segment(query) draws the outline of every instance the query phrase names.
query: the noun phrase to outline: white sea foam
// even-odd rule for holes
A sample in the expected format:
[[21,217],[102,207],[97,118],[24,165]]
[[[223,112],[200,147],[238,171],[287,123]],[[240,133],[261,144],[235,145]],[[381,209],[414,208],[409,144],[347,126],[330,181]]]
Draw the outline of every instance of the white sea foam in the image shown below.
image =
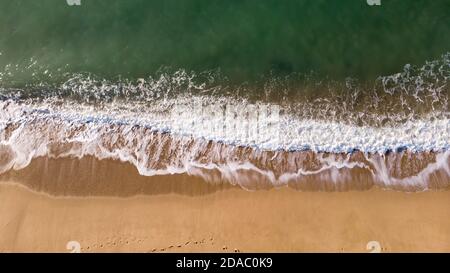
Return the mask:
[[[261,120],[256,116],[262,127],[277,121],[279,137],[275,142],[272,137],[273,129],[257,131],[262,137],[250,134],[244,134],[204,125],[209,122],[227,125],[225,115],[223,120],[215,113],[210,113],[216,107],[208,107],[206,112],[189,108],[189,100],[209,100],[209,98],[186,98],[181,107],[179,102],[165,102],[173,107],[173,113],[160,106],[142,108],[138,105],[113,104],[96,108],[90,105],[72,104],[67,102],[37,103],[28,104],[9,101],[0,102],[0,141],[2,156],[0,172],[24,168],[36,157],[74,157],[93,156],[99,159],[114,159],[133,164],[141,175],[152,176],[184,173],[199,176],[210,182],[226,181],[250,189],[265,187],[264,185],[281,186],[313,176],[337,184],[350,179],[350,175],[342,170],[363,169],[373,178],[374,183],[388,187],[402,186],[427,189],[430,176],[440,172],[450,178],[450,121],[446,119],[412,121],[393,127],[354,126],[332,121],[298,120],[281,110],[277,115],[265,115],[269,120]],[[386,151],[405,151],[414,152],[437,152],[436,158],[417,170],[403,177],[393,175],[391,171],[401,167],[401,159],[391,163],[385,157]],[[289,154],[307,150],[317,152],[316,167],[308,167],[297,164],[298,158],[289,159]],[[251,147],[253,155],[243,157],[232,147]],[[356,149],[366,155],[364,160],[356,161],[349,158]],[[208,140],[218,143],[224,143],[232,148],[215,147],[209,152]],[[239,123],[251,123],[255,117],[245,115],[235,119]],[[227,105],[235,103],[234,108],[247,107],[246,102],[227,101]],[[272,158],[265,158],[264,152],[272,152]],[[268,109],[267,105],[251,107]],[[288,153],[288,159],[283,159],[282,153]],[[173,140],[168,141],[161,132]],[[178,115],[185,110],[188,114]],[[261,167],[258,161],[265,162]]]
[[388,151],[407,150],[414,152],[433,151],[444,151],[450,149],[450,120],[445,117],[441,119],[432,118],[428,119],[412,120],[393,126],[358,126],[331,120],[300,120],[287,111],[283,111],[278,105],[256,104],[229,99],[216,103],[212,102],[213,98],[205,97],[192,97],[172,101],[168,100],[162,105],[157,104],[149,106],[141,107],[137,104],[115,103],[98,107],[90,105],[74,104],[62,102],[49,104],[43,103],[34,103],[30,105],[7,102],[1,102],[0,123],[27,121],[37,117],[44,118],[57,117],[70,122],[79,122],[99,124],[124,124],[145,126],[158,131],[170,132],[171,134],[218,141],[233,145],[249,146],[265,150],[311,150],[316,152],[347,153],[355,150],[371,153],[384,153]]

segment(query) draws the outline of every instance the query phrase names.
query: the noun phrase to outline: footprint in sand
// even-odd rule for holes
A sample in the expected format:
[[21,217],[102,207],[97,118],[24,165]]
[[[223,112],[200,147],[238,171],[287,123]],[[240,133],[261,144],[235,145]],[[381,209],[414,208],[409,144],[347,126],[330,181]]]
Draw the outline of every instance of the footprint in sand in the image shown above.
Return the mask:
[[115,236],[107,237],[102,240],[99,240],[91,245],[86,246],[84,249],[93,251],[96,249],[102,249],[106,247],[118,247],[126,245],[130,245],[133,242],[141,244],[143,243],[146,237],[137,238],[137,237],[130,235],[126,236],[126,235],[122,236]]
[[[197,241],[186,241],[184,244],[170,245],[168,247],[157,249],[158,248],[154,248],[150,251],[147,252],[164,252],[164,251],[172,249],[176,247],[177,248],[182,248],[182,247],[190,245],[191,243],[194,245],[199,245],[208,243],[206,238],[202,238],[201,240]],[[209,240],[211,245],[214,245],[214,240],[212,236]],[[225,246],[224,245],[223,250],[227,250],[228,248],[229,247]],[[236,249],[235,248],[235,252],[240,252],[240,250]],[[143,240],[138,240],[138,242],[142,241]]]

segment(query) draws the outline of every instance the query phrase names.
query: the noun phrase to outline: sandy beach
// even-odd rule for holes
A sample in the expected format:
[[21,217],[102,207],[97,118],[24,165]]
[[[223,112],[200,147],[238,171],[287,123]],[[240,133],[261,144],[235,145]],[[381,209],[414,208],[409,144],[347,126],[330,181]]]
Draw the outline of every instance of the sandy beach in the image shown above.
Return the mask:
[[0,252],[64,253],[127,252],[159,253],[176,252],[187,253],[380,252],[450,252],[450,0],[383,1],[330,1],[324,0],[264,1],[156,1],[82,0],[52,1],[0,0]]
[[366,246],[369,241],[379,241],[382,252],[450,251],[450,191],[415,193],[409,193],[379,190],[344,192],[302,192],[287,188],[249,192],[241,189],[233,188],[192,196],[175,193],[166,193],[123,198],[115,197],[52,197],[47,194],[34,192],[16,183],[2,182],[0,186],[0,252],[69,252],[65,245],[70,241],[80,242],[81,252],[293,252],[368,252]]

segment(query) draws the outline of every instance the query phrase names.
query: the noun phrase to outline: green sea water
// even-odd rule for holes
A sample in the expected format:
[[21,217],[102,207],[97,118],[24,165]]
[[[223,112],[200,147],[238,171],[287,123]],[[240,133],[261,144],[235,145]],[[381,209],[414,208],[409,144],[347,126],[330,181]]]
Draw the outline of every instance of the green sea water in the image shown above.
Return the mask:
[[[381,75],[388,75],[401,71],[405,64],[421,65],[427,60],[433,60],[450,51],[450,0],[381,0],[381,6],[370,6],[363,0],[300,0],[292,1],[258,0],[101,0],[81,0],[81,6],[70,6],[63,0],[0,0],[0,69],[7,66],[17,66],[16,73],[9,78],[3,77],[2,83],[13,82],[18,85],[25,84],[33,79],[34,69],[26,69],[34,62],[45,68],[46,73],[60,74],[78,72],[88,72],[105,78],[124,77],[133,79],[155,74],[162,67],[199,72],[215,69],[232,82],[250,82],[269,76],[313,72],[322,77],[340,80],[349,77],[371,81]],[[54,76],[51,81],[59,81],[58,77]]]
[[67,0],[0,0],[0,172],[25,168],[33,158],[88,157],[117,160],[134,164],[141,175],[190,174],[215,183],[225,181],[251,189],[267,186],[299,185],[299,189],[317,179],[327,192],[332,184],[337,190],[347,189],[348,181],[356,181],[358,190],[370,185],[410,191],[448,187],[450,148],[450,0],[379,0],[380,6],[369,6],[366,0],[72,0],[82,5],[68,5]]

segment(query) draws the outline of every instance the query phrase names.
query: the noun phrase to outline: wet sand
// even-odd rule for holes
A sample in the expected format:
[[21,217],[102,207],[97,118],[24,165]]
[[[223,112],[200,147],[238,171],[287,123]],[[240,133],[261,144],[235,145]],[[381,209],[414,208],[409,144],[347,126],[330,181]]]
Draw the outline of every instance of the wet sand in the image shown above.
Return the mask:
[[34,192],[16,183],[2,182],[0,186],[0,252],[69,252],[65,245],[70,241],[79,241],[82,252],[258,252],[368,252],[366,246],[369,241],[378,241],[383,252],[413,251],[418,252],[450,251],[450,191],[411,193],[377,190],[342,192],[302,192],[287,188],[255,191],[251,192],[236,188],[226,189],[195,195],[185,195],[178,193],[166,193],[122,198],[118,197],[52,197],[47,194]]

